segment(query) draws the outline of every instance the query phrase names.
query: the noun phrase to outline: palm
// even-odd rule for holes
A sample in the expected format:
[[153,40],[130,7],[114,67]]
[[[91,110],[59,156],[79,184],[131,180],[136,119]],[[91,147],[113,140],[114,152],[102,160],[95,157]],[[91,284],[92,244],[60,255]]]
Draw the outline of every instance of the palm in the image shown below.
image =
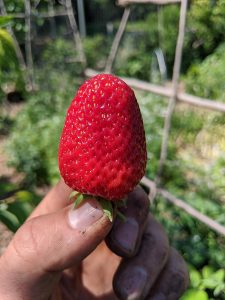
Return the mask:
[[112,284],[114,274],[120,262],[121,258],[117,256],[109,250],[105,243],[101,243],[92,254],[87,257],[83,262],[80,268],[69,269],[63,272],[59,287],[56,292],[53,299],[56,300],[60,299],[65,300],[80,300],[78,299],[87,300],[97,299],[106,300],[114,300],[118,299],[115,295],[113,291]]

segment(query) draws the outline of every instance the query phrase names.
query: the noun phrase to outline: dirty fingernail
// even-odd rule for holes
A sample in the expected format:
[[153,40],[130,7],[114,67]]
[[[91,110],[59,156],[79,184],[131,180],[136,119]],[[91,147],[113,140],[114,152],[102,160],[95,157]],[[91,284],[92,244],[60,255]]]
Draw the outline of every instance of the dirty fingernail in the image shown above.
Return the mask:
[[142,299],[143,295],[145,295],[146,291],[146,287],[148,278],[148,276],[146,272],[143,268],[138,267],[134,267],[134,268],[127,270],[127,272],[123,273],[123,277],[122,275],[120,279],[121,290],[121,294],[123,299],[132,300]]
[[100,219],[103,215],[103,211],[100,204],[99,204],[97,200],[93,199],[87,199],[87,200],[77,207],[70,210],[68,215],[69,221],[71,227],[80,230],[85,230]]
[[115,228],[113,236],[114,242],[116,242],[118,246],[124,250],[125,252],[130,253],[134,252],[138,238],[139,230],[139,226],[135,219],[127,217],[125,221],[119,221],[119,223]]

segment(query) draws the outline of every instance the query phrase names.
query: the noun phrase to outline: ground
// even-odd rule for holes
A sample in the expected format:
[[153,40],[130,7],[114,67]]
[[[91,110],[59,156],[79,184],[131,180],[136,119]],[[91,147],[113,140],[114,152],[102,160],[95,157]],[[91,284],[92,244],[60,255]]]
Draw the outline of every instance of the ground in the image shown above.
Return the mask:
[[13,235],[11,231],[8,230],[5,226],[5,225],[0,222],[0,256],[1,256],[9,243]]
[[[8,167],[7,162],[7,154],[5,150],[5,144],[7,140],[7,136],[5,135],[1,135],[0,133],[0,180],[4,178],[4,180],[6,179],[11,182],[16,184],[21,179],[21,175],[17,174],[13,169]],[[1,256],[10,241],[13,235],[13,233],[7,229],[5,225],[0,222],[0,254]],[[5,111],[4,111],[8,115],[13,118],[19,112],[23,105],[23,103],[18,103],[10,104],[8,103],[5,107]],[[0,190],[0,194],[1,196],[1,192]]]

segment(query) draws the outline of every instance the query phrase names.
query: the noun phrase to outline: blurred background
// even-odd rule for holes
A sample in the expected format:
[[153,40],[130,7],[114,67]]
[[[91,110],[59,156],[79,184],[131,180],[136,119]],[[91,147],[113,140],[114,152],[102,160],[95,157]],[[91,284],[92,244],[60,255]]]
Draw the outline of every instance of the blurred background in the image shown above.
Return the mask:
[[[59,138],[64,121],[66,110],[78,88],[85,79],[85,68],[91,68],[100,72],[104,72],[108,55],[125,8],[116,5],[115,1],[99,0],[24,0],[0,0],[0,192],[0,253],[3,252],[12,235],[21,225],[40,199],[59,178],[57,155]],[[202,213],[225,226],[225,113],[192,106],[179,102],[176,106],[172,119],[167,157],[161,178],[161,186]],[[170,88],[172,77],[179,21],[180,5],[131,4],[129,18],[111,71],[119,76],[133,78]],[[187,16],[179,87],[179,91],[225,103],[225,0],[193,0],[188,3]],[[161,196],[157,196],[151,209],[157,218],[164,226],[172,244],[180,251],[188,263],[191,281],[190,288],[182,298],[202,300],[213,299],[225,299],[225,236],[214,231],[207,226],[167,201]],[[158,170],[165,115],[168,103],[163,97],[136,89],[135,91],[143,116],[148,147],[147,177],[154,181]]]

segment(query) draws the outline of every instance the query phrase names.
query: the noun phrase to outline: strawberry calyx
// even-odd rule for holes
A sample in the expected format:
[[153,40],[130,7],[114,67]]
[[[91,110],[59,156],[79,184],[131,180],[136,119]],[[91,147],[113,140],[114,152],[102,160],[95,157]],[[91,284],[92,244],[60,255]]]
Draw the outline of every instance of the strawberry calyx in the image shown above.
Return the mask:
[[126,218],[124,214],[119,211],[119,208],[122,207],[126,207],[126,200],[124,200],[118,201],[114,203],[103,198],[81,193],[76,191],[74,191],[70,194],[69,198],[70,202],[73,202],[74,208],[75,209],[83,203],[83,201],[87,200],[88,199],[93,198],[99,202],[102,208],[105,215],[109,218],[110,222],[113,222],[113,218],[116,216],[118,216],[122,221],[126,221]]

